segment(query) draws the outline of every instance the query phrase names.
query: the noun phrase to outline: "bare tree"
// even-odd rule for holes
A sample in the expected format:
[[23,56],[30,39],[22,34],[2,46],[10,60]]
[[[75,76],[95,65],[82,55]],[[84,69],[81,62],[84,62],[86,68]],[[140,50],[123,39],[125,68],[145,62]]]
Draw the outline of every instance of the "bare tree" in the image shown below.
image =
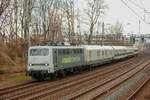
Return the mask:
[[107,9],[107,3],[106,5],[104,0],[88,0],[87,3],[87,9],[86,7],[85,11],[87,18],[87,22],[86,23],[89,27],[89,31],[90,33],[88,37],[88,43],[92,42],[91,41],[91,37],[94,31],[94,28],[101,16],[105,14],[105,10]]
[[[32,36],[36,37],[35,41],[37,42],[35,43],[40,43],[41,36],[45,38],[42,40],[48,42],[46,41],[58,42],[63,41],[63,35],[66,31],[67,29],[68,33],[69,41],[73,43],[74,42],[75,32],[74,26],[75,20],[75,6],[74,0],[0,0],[0,43],[4,44],[5,47],[12,47],[18,49],[23,48],[24,52],[28,47],[30,44],[31,39],[32,41]],[[102,15],[104,14],[106,8],[107,8],[104,2],[104,0],[89,0],[87,9],[86,10],[85,9],[88,20],[87,21],[90,29],[89,42],[94,30],[94,27],[97,22],[101,16]],[[17,51],[16,49],[16,53],[18,53]],[[78,36],[77,33],[76,36]]]
[[70,36],[75,35],[74,30],[74,17],[75,19],[74,14],[74,1],[72,0],[66,0],[65,5],[65,10],[67,19],[68,29],[69,40],[71,43],[72,37]]
[[26,46],[30,46],[30,32],[29,34],[30,30],[31,16],[34,3],[34,1],[32,0],[23,0],[23,12],[22,21],[22,25],[24,36]]
[[2,15],[4,11],[5,13],[5,11],[8,7],[10,3],[11,0],[1,0],[0,3],[0,18]]
[[8,21],[10,16],[11,16],[12,12],[13,12],[13,8],[11,4],[11,1],[13,0],[1,0],[0,3],[0,41],[3,46],[5,42],[6,44],[7,38],[8,40],[7,35],[9,35],[9,32],[8,27],[11,23]]
[[18,36],[18,1],[16,0],[14,0],[14,9],[15,7],[14,13],[15,25],[15,31],[16,43],[16,48],[18,45],[17,46],[18,40],[17,41]]

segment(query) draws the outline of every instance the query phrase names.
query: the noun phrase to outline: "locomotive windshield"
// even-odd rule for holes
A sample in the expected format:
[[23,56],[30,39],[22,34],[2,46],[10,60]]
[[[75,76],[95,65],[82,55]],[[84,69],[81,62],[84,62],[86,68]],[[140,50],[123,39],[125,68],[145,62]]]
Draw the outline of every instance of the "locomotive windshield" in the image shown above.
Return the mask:
[[47,56],[49,53],[49,49],[31,49],[30,52],[30,56]]

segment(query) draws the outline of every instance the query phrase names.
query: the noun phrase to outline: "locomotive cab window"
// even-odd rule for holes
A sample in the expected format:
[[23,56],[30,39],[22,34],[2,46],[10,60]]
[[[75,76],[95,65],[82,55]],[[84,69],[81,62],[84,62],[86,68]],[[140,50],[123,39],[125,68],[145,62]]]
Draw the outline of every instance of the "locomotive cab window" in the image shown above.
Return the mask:
[[45,48],[41,49],[31,49],[30,52],[30,56],[47,56],[49,53],[49,49],[43,49]]

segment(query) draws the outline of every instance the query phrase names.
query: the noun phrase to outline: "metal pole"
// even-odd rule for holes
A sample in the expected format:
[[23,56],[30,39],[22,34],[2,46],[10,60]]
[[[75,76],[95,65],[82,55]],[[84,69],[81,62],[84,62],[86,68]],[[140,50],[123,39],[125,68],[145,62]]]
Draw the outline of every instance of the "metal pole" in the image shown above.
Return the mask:
[[139,19],[139,21],[139,31],[140,39],[140,43],[142,43],[141,29],[140,25],[141,23]]
[[97,32],[96,43],[99,43],[100,41],[100,35],[99,32],[100,34],[99,30],[100,26],[100,22],[98,20]]
[[103,21],[102,23],[102,36],[101,45],[103,45],[103,39],[105,32],[104,34],[104,29],[105,25]]
[[139,21],[139,35],[140,33],[140,25],[141,23],[139,19]]

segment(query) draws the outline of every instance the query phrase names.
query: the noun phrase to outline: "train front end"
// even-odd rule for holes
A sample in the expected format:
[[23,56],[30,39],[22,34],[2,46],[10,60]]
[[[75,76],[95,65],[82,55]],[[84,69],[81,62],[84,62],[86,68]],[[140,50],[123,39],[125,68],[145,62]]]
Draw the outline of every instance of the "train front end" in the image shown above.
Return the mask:
[[42,79],[49,76],[52,73],[54,73],[54,69],[52,61],[52,49],[50,47],[46,46],[37,46],[33,47],[30,47],[28,51],[28,60],[27,71],[28,75],[35,79]]

